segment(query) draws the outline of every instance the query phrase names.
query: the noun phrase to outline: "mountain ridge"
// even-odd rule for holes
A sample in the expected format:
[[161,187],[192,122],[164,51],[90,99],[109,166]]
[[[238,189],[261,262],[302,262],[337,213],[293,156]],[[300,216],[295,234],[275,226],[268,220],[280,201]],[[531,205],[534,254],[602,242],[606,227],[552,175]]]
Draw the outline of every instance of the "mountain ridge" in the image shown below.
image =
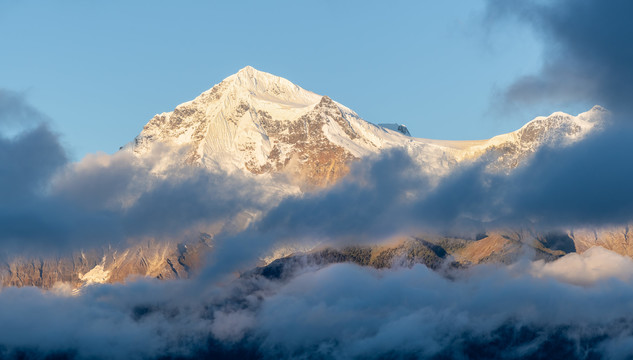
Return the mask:
[[429,172],[437,174],[447,173],[456,164],[464,160],[472,160],[485,155],[496,157],[494,167],[503,170],[512,169],[543,145],[562,146],[578,141],[601,124],[607,112],[599,105],[577,116],[556,112],[546,117],[540,115],[515,131],[483,140],[459,141],[418,138],[407,136],[400,131],[378,126],[361,118],[352,110],[326,96],[319,95],[304,89],[283,78],[247,66],[206,91],[191,101],[178,105],[173,112],[158,114],[151,119],[129,147],[141,157],[158,143],[174,147],[189,147],[187,154],[181,162],[232,172],[238,170],[258,174],[286,172],[315,186],[326,186],[346,175],[349,162],[381,151],[387,148],[402,147]]

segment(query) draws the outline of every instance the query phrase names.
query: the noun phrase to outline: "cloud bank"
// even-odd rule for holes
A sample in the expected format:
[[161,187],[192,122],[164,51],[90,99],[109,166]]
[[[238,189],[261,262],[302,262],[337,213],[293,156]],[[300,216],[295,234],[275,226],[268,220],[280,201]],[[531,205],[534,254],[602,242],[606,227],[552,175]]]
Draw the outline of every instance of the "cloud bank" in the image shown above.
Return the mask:
[[304,270],[283,281],[254,277],[241,278],[224,285],[198,281],[157,281],[143,280],[123,285],[101,285],[84,288],[80,297],[68,297],[61,287],[48,294],[32,288],[8,288],[0,291],[0,306],[13,310],[0,312],[2,346],[0,351],[4,357],[25,355],[36,359],[54,355],[72,358],[126,358],[131,359],[164,358],[369,358],[539,358],[543,355],[570,358],[627,358],[633,343],[633,293],[632,288],[633,260],[602,249],[596,249],[581,255],[572,254],[551,263],[528,262],[509,267],[483,266],[441,274],[420,265],[409,268],[378,270],[350,264],[339,264]]
[[350,176],[329,190],[284,200],[253,227],[258,233],[273,234],[275,238],[291,238],[299,236],[318,238],[331,238],[352,243],[370,243],[395,235],[429,231],[440,233],[460,232],[473,234],[501,228],[531,228],[541,231],[579,227],[599,227],[626,224],[633,219],[633,193],[629,179],[633,176],[633,162],[627,161],[630,145],[633,141],[633,130],[617,126],[595,134],[575,144],[563,147],[545,147],[536,152],[532,158],[508,174],[491,171],[485,158],[474,163],[464,163],[438,182],[433,176],[424,174],[405,152],[397,149],[385,152],[378,158],[355,164]]

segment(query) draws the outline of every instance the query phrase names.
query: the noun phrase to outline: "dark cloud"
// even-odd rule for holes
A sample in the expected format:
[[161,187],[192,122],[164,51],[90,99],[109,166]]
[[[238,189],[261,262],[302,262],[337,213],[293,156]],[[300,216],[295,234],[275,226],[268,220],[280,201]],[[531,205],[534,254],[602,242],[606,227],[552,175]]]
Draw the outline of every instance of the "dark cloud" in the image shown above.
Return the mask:
[[28,201],[30,197],[43,193],[52,175],[64,165],[67,160],[66,153],[60,145],[57,137],[46,125],[42,124],[36,128],[24,131],[12,138],[5,138],[0,136],[0,175],[0,195],[5,205]]
[[4,90],[0,95],[0,119],[7,123],[12,122],[22,127],[14,136],[0,135],[0,245],[6,254],[24,253],[32,256],[111,245],[125,245],[130,241],[145,238],[171,239],[208,230],[211,225],[217,230],[227,226],[237,229],[248,219],[237,215],[249,210],[253,214],[273,206],[277,202],[278,190],[273,186],[239,174],[230,175],[187,166],[171,165],[159,172],[154,169],[158,161],[164,161],[164,151],[141,160],[128,151],[122,151],[114,155],[100,154],[89,155],[78,163],[70,163],[57,135],[51,131],[43,116],[27,104],[22,96]]
[[517,168],[508,173],[491,170],[489,166],[495,158],[486,156],[473,163],[463,163],[447,175],[439,177],[423,172],[404,150],[394,149],[374,158],[355,163],[349,176],[337,185],[322,191],[284,199],[242,233],[217,236],[210,262],[202,276],[214,282],[221,276],[253,266],[259,258],[282,246],[305,248],[316,244],[336,246],[377,244],[401,236],[423,233],[431,233],[475,239],[478,234],[501,229],[521,229],[533,234],[582,228],[603,228],[609,226],[626,226],[633,218],[633,191],[629,180],[633,175],[633,162],[628,161],[628,149],[633,140],[633,130],[623,125],[591,134],[587,138],[570,145],[544,146]]
[[[35,194],[42,193],[50,178],[55,172],[67,162],[67,154],[60,144],[57,134],[52,132],[46,122],[46,117],[27,103],[24,95],[0,88],[0,196],[5,204],[12,204],[26,201]],[[16,134],[8,137],[3,131],[6,126],[12,127]]]
[[151,173],[147,166],[131,164],[135,156],[103,155],[110,158],[107,163],[83,167],[83,163],[69,165],[57,176],[51,189],[45,193],[21,193],[19,201],[0,205],[0,241],[5,249],[38,251],[87,249],[107,245],[125,245],[129,241],[149,237],[159,239],[178,239],[188,233],[207,231],[210,226],[217,225],[216,230],[235,222],[239,214],[247,210],[257,212],[274,205],[274,196],[262,185],[247,177],[207,171],[200,169],[177,168],[178,176]]
[[143,193],[129,208],[125,209],[123,222],[129,228],[132,235],[152,235],[157,237],[162,236],[177,235],[179,230],[196,225],[211,224],[219,222],[229,222],[237,217],[241,213],[247,210],[255,212],[264,210],[274,205],[277,201],[264,186],[252,179],[238,174],[228,175],[224,173],[215,173],[195,168],[185,179],[161,181],[154,185],[151,190]]
[[[516,1],[488,0],[487,18],[494,22],[516,19],[531,26],[544,41],[545,49],[542,67],[539,73],[521,78],[509,87],[505,94],[508,101],[527,104],[546,101],[561,104],[583,101],[603,105],[623,116],[633,110],[633,106],[630,100],[633,93],[633,69],[630,65],[633,61],[633,49],[630,45],[630,40],[633,36],[633,26],[628,15],[633,11],[633,4],[625,0],[602,1],[596,0]],[[632,117],[619,118],[630,122]]]
[[546,147],[537,152],[528,163],[518,168],[508,175],[488,172],[483,164],[468,166],[450,175],[426,198],[416,205],[414,212],[420,215],[420,220],[450,227],[469,222],[491,228],[498,227],[568,228],[577,226],[598,227],[613,225],[624,225],[633,219],[633,192],[629,180],[633,174],[633,166],[629,158],[629,145],[633,139],[633,129],[619,126],[591,136],[573,145],[564,147]]
[[45,117],[26,103],[23,96],[6,90],[0,90],[0,131],[3,125],[11,125],[18,132],[11,137],[0,132],[0,199],[0,243],[5,246],[4,250],[22,243],[28,237],[37,237],[43,233],[54,233],[61,225],[44,215],[49,205],[41,202],[46,195],[51,177],[67,164],[67,155],[60,143],[57,135],[53,133],[44,121]]
[[629,148],[633,140],[633,129],[624,125],[591,134],[582,140],[567,146],[544,146],[517,168],[508,173],[490,170],[490,162],[495,158],[485,156],[473,163],[464,163],[445,176],[439,178],[421,171],[419,166],[402,150],[387,151],[379,157],[356,163],[349,177],[332,188],[325,191],[285,199],[242,235],[246,243],[252,237],[259,244],[270,242],[313,240],[340,245],[379,242],[394,236],[428,232],[474,237],[477,233],[503,228],[525,228],[541,231],[585,227],[624,226],[633,219],[633,189],[629,180],[633,175],[633,162],[629,161]]
[[253,266],[261,258],[272,253],[276,248],[285,246],[307,248],[316,244],[339,246],[359,244],[377,244],[398,234],[411,235],[420,229],[419,215],[411,213],[411,206],[421,195],[430,191],[432,178],[421,172],[419,167],[403,150],[384,151],[380,156],[368,158],[353,164],[351,173],[336,185],[324,190],[284,198],[280,203],[263,214],[261,218],[239,234],[221,234],[215,238],[214,250],[210,255],[209,264],[200,276],[208,281],[217,281],[227,274]]
[[633,140],[633,128],[626,126],[609,129],[572,146],[546,150],[538,153],[528,166],[514,173],[506,184],[509,193],[507,201],[518,210],[512,215],[516,218],[528,218],[546,225],[561,226],[590,226],[599,227],[607,225],[621,225],[633,220],[633,189],[628,181],[633,175],[633,164],[630,160],[630,145]]
[[407,154],[401,150],[386,151],[381,156],[355,164],[351,174],[339,184],[328,190],[304,196],[287,199],[269,212],[257,226],[259,232],[284,232],[275,234],[281,237],[295,236],[293,234],[308,234],[309,236],[345,238],[370,241],[401,231],[406,231],[410,221],[398,221],[399,216],[405,219],[411,218],[407,206],[410,202],[409,196],[417,197],[431,188],[431,178],[427,177]]

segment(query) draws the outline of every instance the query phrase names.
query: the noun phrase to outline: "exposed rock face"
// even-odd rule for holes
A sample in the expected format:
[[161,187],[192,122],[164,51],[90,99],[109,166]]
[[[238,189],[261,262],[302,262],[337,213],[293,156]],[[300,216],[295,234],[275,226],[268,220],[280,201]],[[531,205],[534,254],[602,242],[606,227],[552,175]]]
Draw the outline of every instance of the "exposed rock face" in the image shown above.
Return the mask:
[[464,244],[462,248],[455,251],[454,255],[458,262],[469,264],[477,264],[489,262],[510,262],[515,259],[521,247],[521,242],[514,240],[509,237],[498,234],[493,234],[482,239]]
[[[561,234],[552,234],[535,236],[512,232],[492,232],[477,240],[436,236],[420,236],[403,240],[391,245],[316,249],[305,253],[298,253],[280,258],[266,265],[242,274],[248,276],[255,274],[270,278],[283,278],[292,276],[295,271],[307,267],[318,267],[334,263],[351,262],[359,265],[380,268],[403,267],[410,267],[416,264],[423,264],[432,269],[439,269],[443,267],[461,267],[484,263],[499,263],[508,264],[516,262],[527,251],[531,252],[531,256],[538,260],[552,261],[565,255],[566,251],[549,248],[553,243],[569,245],[571,238],[567,242],[557,238]],[[548,244],[548,239],[552,239]]]
[[631,238],[630,225],[618,227],[610,227],[599,229],[576,229],[569,231],[569,237],[572,238],[577,248],[578,252],[583,252],[594,246],[600,246],[618,253],[624,255],[633,257],[633,239]]
[[542,259],[548,261],[554,260],[568,253],[575,251],[572,240],[561,235],[553,233],[549,234],[531,234],[527,235],[521,232],[514,232],[506,231],[504,232],[492,232],[475,241],[469,241],[465,243],[462,248],[458,248],[451,252],[455,257],[456,261],[465,265],[487,263],[510,263],[514,262],[527,251],[531,252],[530,256],[537,260]]
[[[285,121],[275,120],[267,113],[260,110],[261,124],[266,133],[274,145],[269,155],[269,161],[263,166],[258,166],[252,163],[246,163],[246,169],[254,173],[261,173],[273,171],[280,172],[289,172],[304,183],[316,186],[325,186],[333,183],[347,174],[349,161],[357,158],[344,148],[329,141],[323,129],[327,126],[331,126],[333,121],[351,139],[357,138],[354,131],[346,120],[335,102],[324,95],[318,104],[308,113],[293,121]],[[286,145],[289,149],[282,153],[280,144]]]
[[0,285],[5,286],[36,286],[48,289],[60,282],[67,283],[76,288],[94,283],[105,283],[122,282],[130,276],[142,276],[166,279],[187,278],[199,268],[204,256],[209,251],[211,244],[211,238],[207,235],[201,235],[201,240],[187,243],[170,243],[151,241],[123,250],[105,249],[96,249],[84,252],[76,252],[68,256],[52,258],[14,258],[0,266]]

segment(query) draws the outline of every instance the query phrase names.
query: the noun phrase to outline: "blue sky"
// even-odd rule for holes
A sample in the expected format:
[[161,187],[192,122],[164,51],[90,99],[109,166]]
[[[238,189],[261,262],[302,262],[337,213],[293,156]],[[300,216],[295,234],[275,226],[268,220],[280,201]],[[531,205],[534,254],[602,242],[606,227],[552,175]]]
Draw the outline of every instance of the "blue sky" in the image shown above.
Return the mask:
[[455,0],[438,2],[425,1],[393,2],[352,1],[274,2],[249,1],[213,2],[122,1],[94,2],[70,1],[4,1],[0,6],[0,87],[25,94],[29,102],[52,119],[52,124],[76,160],[96,150],[111,153],[134,138],[154,114],[172,110],[177,104],[187,101],[247,65],[284,77],[307,89],[332,98],[353,109],[369,122],[405,122],[416,137],[455,139],[479,139],[514,130],[533,117],[558,110],[577,112],[588,109],[591,104],[568,106],[553,103],[500,109],[497,105],[497,94],[518,77],[539,71],[543,56],[543,49],[537,37],[516,22],[488,25],[484,22],[485,2]]

